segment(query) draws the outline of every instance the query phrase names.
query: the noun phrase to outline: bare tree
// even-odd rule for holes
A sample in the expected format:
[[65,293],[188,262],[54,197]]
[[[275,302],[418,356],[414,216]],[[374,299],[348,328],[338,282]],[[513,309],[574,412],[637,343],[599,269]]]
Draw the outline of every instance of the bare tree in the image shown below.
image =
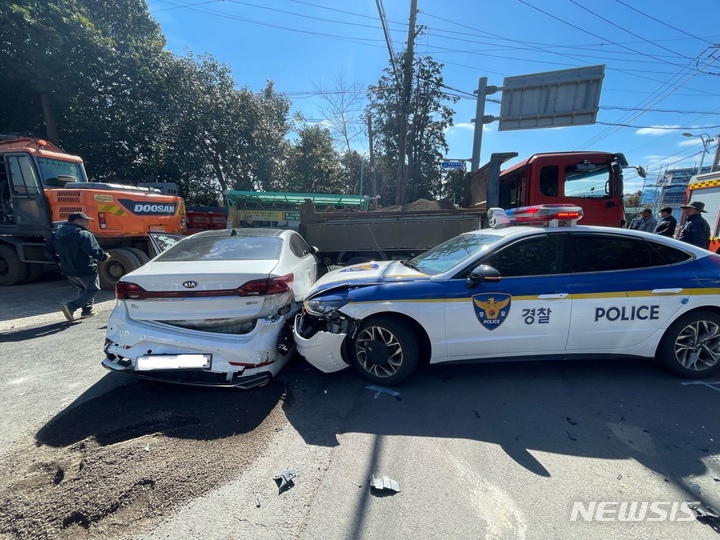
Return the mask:
[[312,84],[324,103],[320,108],[320,113],[323,119],[328,123],[328,127],[336,143],[342,146],[346,152],[351,152],[351,143],[365,134],[365,125],[361,118],[364,97],[366,89],[357,79],[350,81],[345,70],[342,67],[338,74],[334,75],[329,83]]

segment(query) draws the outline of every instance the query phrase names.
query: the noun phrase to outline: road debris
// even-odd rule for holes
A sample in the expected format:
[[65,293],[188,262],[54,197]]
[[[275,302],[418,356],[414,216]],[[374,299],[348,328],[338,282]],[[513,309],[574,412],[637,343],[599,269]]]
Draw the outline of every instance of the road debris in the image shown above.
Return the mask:
[[377,385],[367,385],[365,388],[376,392],[374,399],[377,399],[381,393],[386,393],[394,397],[398,401],[402,401],[402,398],[400,397],[400,393],[396,391],[389,388]]
[[702,518],[706,520],[711,519],[716,519],[720,518],[720,514],[717,510],[712,507],[703,505],[698,503],[688,503],[688,507],[695,513],[697,518]]
[[401,491],[400,486],[398,482],[386,476],[378,476],[372,475],[370,480],[370,484],[371,492],[373,491],[389,493],[398,493]]
[[274,476],[273,478],[278,486],[278,496],[295,485],[293,479],[297,474],[296,469],[288,468],[282,472],[278,475]]
[[255,505],[258,509],[261,505],[260,500],[258,495],[256,495],[255,498]]

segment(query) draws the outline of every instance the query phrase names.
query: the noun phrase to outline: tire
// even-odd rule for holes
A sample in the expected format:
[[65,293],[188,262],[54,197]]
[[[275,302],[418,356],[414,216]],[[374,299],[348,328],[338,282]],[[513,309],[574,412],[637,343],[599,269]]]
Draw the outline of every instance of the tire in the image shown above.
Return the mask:
[[31,263],[27,266],[29,266],[28,273],[26,277],[23,282],[26,283],[31,283],[37,281],[42,276],[45,266],[45,265],[38,263]]
[[100,285],[103,290],[113,291],[117,282],[121,277],[134,270],[142,266],[141,262],[133,252],[126,249],[118,248],[120,249],[112,249],[107,252],[111,255],[111,259],[99,263],[98,270]]
[[130,247],[132,248],[123,248],[128,251],[129,251],[135,255],[141,263],[141,265],[145,265],[148,261],[149,263],[150,258],[145,252],[138,248]]
[[709,311],[699,311],[682,316],[670,326],[663,337],[658,352],[658,358],[671,371],[680,377],[694,379],[710,377],[720,371],[720,315]]
[[14,247],[10,245],[0,245],[0,286],[9,286],[16,285],[24,281],[28,274],[29,269],[27,263],[21,261]]
[[409,377],[418,365],[419,359],[419,349],[418,342],[409,326],[402,322],[385,317],[378,317],[366,320],[362,324],[349,345],[349,355],[353,365],[365,379],[375,383],[386,385],[396,385]]

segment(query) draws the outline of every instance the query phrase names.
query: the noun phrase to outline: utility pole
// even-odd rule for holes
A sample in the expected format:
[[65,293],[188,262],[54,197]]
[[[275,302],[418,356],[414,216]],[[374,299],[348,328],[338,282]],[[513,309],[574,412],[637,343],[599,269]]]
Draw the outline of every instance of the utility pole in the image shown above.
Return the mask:
[[373,142],[373,134],[371,116],[372,115],[368,114],[367,121],[368,129],[369,151],[371,174],[372,172],[371,181],[371,196],[375,201],[375,205],[377,202],[377,187],[375,167],[374,157]]
[[417,0],[411,0],[407,46],[403,77],[403,91],[401,97],[401,119],[400,126],[398,175],[396,187],[396,205],[405,205],[405,187],[407,176],[407,168],[405,163],[407,150],[407,139],[409,106],[411,91],[412,75],[414,55],[414,45],[417,5]]
[[476,113],[473,122],[475,123],[474,130],[474,134],[473,147],[471,159],[471,172],[474,172],[480,168],[481,148],[483,128],[484,124],[491,123],[497,119],[492,116],[487,116],[484,114],[485,108],[486,96],[496,93],[500,88],[494,85],[488,86],[486,77],[480,77],[478,84],[478,89],[473,93],[477,94]]

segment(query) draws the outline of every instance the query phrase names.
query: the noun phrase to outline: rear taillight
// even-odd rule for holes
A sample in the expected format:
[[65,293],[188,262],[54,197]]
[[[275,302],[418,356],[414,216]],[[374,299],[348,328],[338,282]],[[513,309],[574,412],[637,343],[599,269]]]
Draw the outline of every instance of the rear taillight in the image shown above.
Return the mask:
[[106,229],[107,227],[106,217],[104,212],[100,212],[99,214],[98,212],[98,225],[100,229]]
[[121,300],[141,300],[147,298],[148,292],[138,285],[133,283],[120,281],[116,283],[115,289],[116,299]]
[[294,275],[291,273],[286,275],[274,278],[256,280],[248,282],[236,289],[209,290],[147,291],[135,283],[121,281],[116,284],[115,291],[117,300],[143,300],[153,298],[177,298],[210,297],[237,296],[245,297],[250,296],[260,296],[285,293],[291,290]]
[[274,278],[256,280],[248,282],[236,290],[239,296],[259,296],[284,293],[290,291],[294,277],[295,276],[291,273],[286,275]]

